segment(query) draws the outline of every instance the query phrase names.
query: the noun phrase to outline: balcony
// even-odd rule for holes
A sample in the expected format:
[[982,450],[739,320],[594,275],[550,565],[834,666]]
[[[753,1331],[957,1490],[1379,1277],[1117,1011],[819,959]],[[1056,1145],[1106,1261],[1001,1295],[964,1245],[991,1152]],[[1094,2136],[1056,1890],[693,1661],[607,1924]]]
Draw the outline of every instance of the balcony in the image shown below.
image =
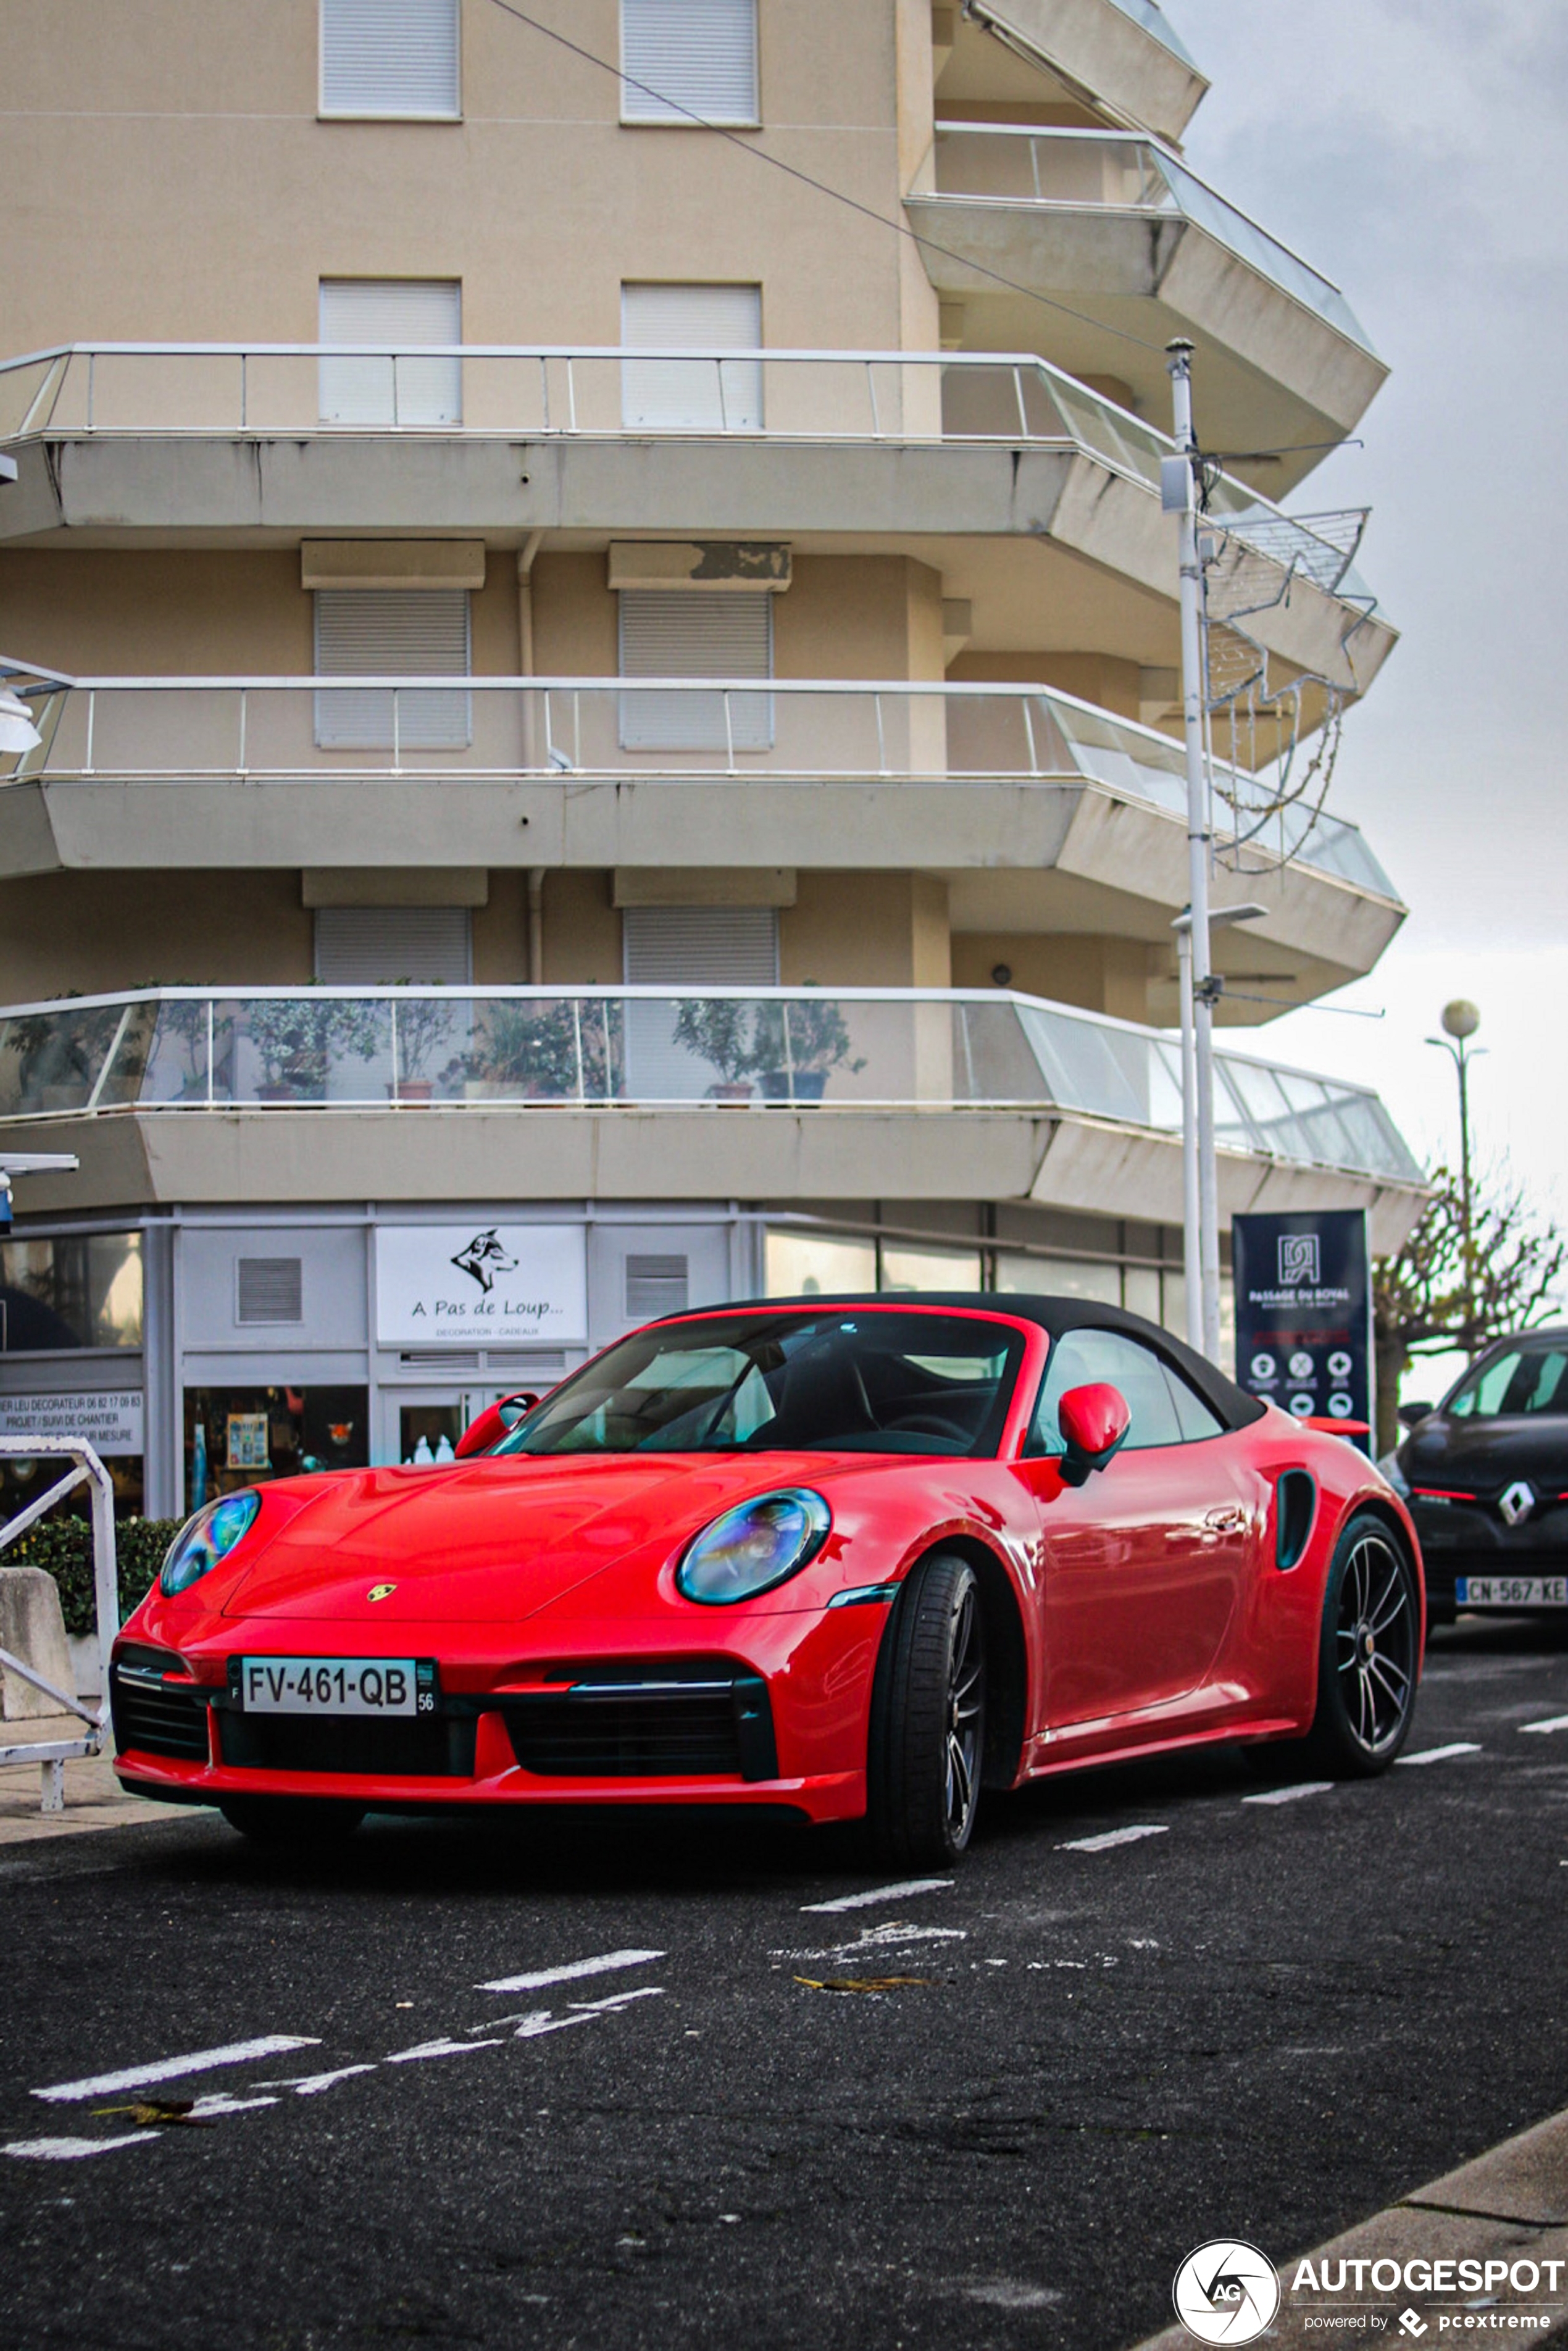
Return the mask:
[[[1180,1217],[1179,1049],[1166,1034],[999,990],[350,989],[213,991],[178,987],[10,1008],[0,1013],[0,1134],[59,1130],[81,1154],[87,1194],[98,1199],[130,1183],[155,1198],[433,1196],[622,1193],[629,1196],[909,1196],[913,1181],[933,1195],[1025,1197],[1144,1217]],[[1420,1207],[1422,1174],[1375,1093],[1228,1051],[1217,1057],[1217,1122],[1228,1207],[1306,1200],[1364,1204],[1399,1232]]]
[[[1119,926],[1155,943],[1186,897],[1185,761],[1170,737],[1059,692],[945,684],[560,679],[67,679],[0,664],[0,680],[21,693],[41,737],[35,748],[0,763],[0,872],[404,866],[486,868],[517,863],[525,817],[528,862],[548,868],[738,866],[885,870],[892,861],[947,878],[958,926],[972,933]],[[1260,778],[1218,766],[1219,853],[1242,874],[1270,874],[1271,914],[1248,938],[1285,951],[1291,991],[1304,998],[1372,968],[1404,916],[1396,891],[1356,828],[1299,802],[1256,835]],[[1094,923],[1082,908],[1084,883],[1101,895]]]
[[[536,530],[584,548],[631,536],[787,538],[800,550],[902,551],[941,569],[948,595],[972,602],[976,643],[1044,647],[1092,626],[1098,647],[1158,664],[1176,655],[1175,532],[1157,495],[1170,438],[1033,354],[609,350],[105,344],[72,346],[0,364],[0,441],[16,447],[20,477],[0,506],[0,531],[12,544],[133,545],[146,534],[224,545],[287,545],[310,533],[478,534],[510,548]],[[1247,632],[1287,674],[1322,678],[1347,695],[1364,691],[1395,642],[1332,522],[1293,518],[1238,480],[1220,475],[1208,498],[1218,576],[1247,569]]]
[[[1144,413],[1169,413],[1163,347],[1179,334],[1194,340],[1198,408],[1206,445],[1239,451],[1297,447],[1302,452],[1252,469],[1273,488],[1290,488],[1322,460],[1321,444],[1351,432],[1388,373],[1339,288],[1207,185],[1163,143],[1134,133],[939,122],[932,158],[907,204],[934,283],[944,295],[964,299],[967,340],[996,345],[1049,334],[1052,355],[1075,373],[1126,382]],[[1046,319],[1023,297],[997,287],[988,269],[1068,307]]]
[[[1115,118],[1141,123],[1173,140],[1179,137],[1209,85],[1154,0],[977,0],[955,25],[959,47],[977,46],[985,29],[1025,59],[1046,68],[1071,92],[1082,92]],[[967,77],[990,90],[992,81],[978,66]]]

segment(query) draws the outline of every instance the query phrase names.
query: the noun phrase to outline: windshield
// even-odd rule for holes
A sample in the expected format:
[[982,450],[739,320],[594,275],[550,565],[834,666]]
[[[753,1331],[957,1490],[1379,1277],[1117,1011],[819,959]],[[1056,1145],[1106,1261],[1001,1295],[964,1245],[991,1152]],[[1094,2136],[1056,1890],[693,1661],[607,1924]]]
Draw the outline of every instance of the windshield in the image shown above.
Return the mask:
[[1509,1347],[1469,1373],[1452,1394],[1445,1408],[1450,1415],[1480,1418],[1542,1414],[1568,1415],[1568,1340],[1548,1343]]
[[560,1385],[496,1450],[504,1454],[822,1450],[978,1457],[995,1454],[1022,1352],[1022,1334],[997,1324],[935,1313],[732,1313],[633,1333]]

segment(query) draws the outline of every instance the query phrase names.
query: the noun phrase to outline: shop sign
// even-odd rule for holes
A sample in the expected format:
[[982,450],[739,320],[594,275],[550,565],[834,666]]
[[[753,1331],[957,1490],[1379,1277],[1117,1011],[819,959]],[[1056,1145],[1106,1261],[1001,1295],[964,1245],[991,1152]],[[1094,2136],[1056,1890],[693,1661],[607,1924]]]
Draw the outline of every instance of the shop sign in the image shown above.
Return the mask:
[[483,1225],[381,1227],[376,1238],[378,1338],[382,1346],[426,1346],[445,1342],[465,1345],[586,1344],[586,1239],[579,1226]]
[[141,1457],[143,1452],[143,1394],[140,1390],[0,1395],[0,1437],[21,1440],[85,1441],[102,1458]]
[[[1238,1384],[1255,1395],[1280,1405],[1298,1418],[1315,1417],[1367,1424],[1374,1420],[1371,1272],[1364,1209],[1236,1215],[1232,1227],[1236,1304],[1236,1362]],[[1367,1437],[1354,1440],[1370,1450]]]

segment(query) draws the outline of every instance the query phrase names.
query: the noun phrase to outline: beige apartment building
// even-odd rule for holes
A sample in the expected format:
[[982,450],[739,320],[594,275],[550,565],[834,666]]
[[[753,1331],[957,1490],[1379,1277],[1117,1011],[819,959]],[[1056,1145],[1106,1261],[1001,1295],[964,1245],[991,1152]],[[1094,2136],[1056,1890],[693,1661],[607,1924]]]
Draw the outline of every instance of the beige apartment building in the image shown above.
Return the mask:
[[[1218,899],[1267,907],[1217,940],[1228,980],[1218,1104],[1223,1208],[1364,1203],[1388,1247],[1419,1204],[1419,1172],[1375,1096],[1270,1060],[1267,1019],[1372,967],[1404,914],[1354,824],[1354,715],[1395,635],[1352,565],[1359,518],[1284,515],[1278,504],[1360,419],[1385,371],[1342,293],[1200,178],[1182,145],[1207,84],[1152,0],[538,0],[539,30],[486,0],[12,0],[7,28],[6,328],[0,366],[0,1148],[76,1154],[76,1173],[23,1177],[0,1290],[0,1428],[86,1427],[109,1451],[127,1507],[170,1514],[215,1488],[298,1467],[438,1453],[483,1398],[553,1378],[628,1322],[690,1301],[873,1285],[1079,1290],[1182,1324],[1176,917],[1186,899],[1175,523],[1159,504],[1170,414],[1165,345],[1189,338],[1208,474],[1207,562]],[[1291,740],[1295,797],[1270,810],[1269,760]]]

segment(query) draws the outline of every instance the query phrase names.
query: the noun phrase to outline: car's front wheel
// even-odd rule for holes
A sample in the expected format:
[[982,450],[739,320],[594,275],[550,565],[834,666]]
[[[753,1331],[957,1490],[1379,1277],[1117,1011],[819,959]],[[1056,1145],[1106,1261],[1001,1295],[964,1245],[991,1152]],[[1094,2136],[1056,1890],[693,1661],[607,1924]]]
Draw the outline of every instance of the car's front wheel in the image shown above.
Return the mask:
[[350,1802],[324,1799],[249,1796],[226,1799],[219,1807],[227,1824],[254,1842],[271,1847],[301,1850],[340,1842],[357,1830],[365,1817],[366,1807]]
[[1416,1570],[1406,1546],[1380,1517],[1362,1513],[1351,1519],[1336,1548],[1327,1582],[1320,1644],[1317,1708],[1308,1745],[1315,1762],[1343,1777],[1369,1776],[1394,1762],[1407,1737],[1414,1708],[1420,1651],[1420,1600]]
[[977,1579],[969,1562],[956,1553],[935,1553],[916,1566],[900,1591],[884,1638],[873,1691],[868,1764],[868,1824],[881,1860],[896,1866],[950,1865],[970,1842],[977,1808],[985,1739],[986,1673],[984,1627]]

